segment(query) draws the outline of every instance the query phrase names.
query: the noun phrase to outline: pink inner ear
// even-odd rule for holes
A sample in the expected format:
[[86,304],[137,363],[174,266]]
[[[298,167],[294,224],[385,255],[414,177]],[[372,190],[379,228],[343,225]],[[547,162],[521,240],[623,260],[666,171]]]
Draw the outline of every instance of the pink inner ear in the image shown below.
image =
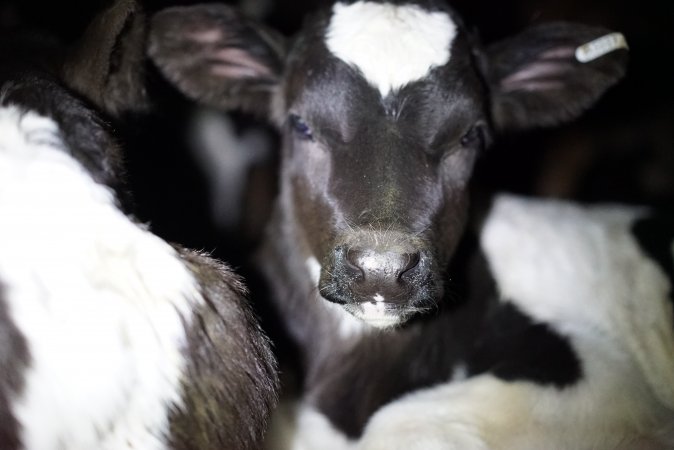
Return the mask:
[[563,74],[568,71],[568,65],[562,62],[553,62],[538,61],[525,66],[520,70],[503,79],[501,83],[502,89],[505,92],[517,90],[547,90],[560,88],[564,86]]
[[540,57],[541,60],[567,59],[575,57],[575,48],[571,47],[556,47],[558,48],[553,48],[546,51],[541,54]]
[[236,48],[223,48],[213,52],[210,56],[209,61],[212,65],[211,69],[211,73],[217,76],[236,79],[239,78],[273,78],[273,74],[269,67],[261,63],[244,50]]
[[188,39],[194,41],[199,44],[215,44],[223,41],[224,37],[222,32],[218,29],[208,29],[210,30],[191,32],[187,37]]
[[575,50],[574,46],[559,46],[548,49],[539,54],[535,60],[524,66],[501,81],[502,90],[506,92],[517,90],[550,90],[559,89],[564,86],[564,77],[571,67],[570,66],[574,60]]

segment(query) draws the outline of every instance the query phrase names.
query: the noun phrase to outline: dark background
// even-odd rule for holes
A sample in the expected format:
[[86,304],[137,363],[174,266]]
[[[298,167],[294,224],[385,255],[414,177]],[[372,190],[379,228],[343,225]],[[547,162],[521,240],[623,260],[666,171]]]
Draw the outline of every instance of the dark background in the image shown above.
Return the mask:
[[[526,0],[456,0],[452,4],[479,33],[487,43],[516,32],[527,25],[547,20],[567,20],[602,26],[625,33],[631,50],[631,58],[626,79],[607,93],[593,110],[574,123],[557,128],[500,137],[479,163],[474,184],[492,190],[575,199],[590,202],[618,202],[648,204],[674,213],[674,31],[674,0],[654,2],[593,0],[540,1]],[[273,159],[252,172],[256,187],[249,195],[246,220],[237,227],[224,229],[215,225],[210,212],[210,195],[202,173],[191,156],[184,126],[194,107],[171,88],[149,66],[148,83],[155,109],[151,115],[135,117],[117,130],[127,149],[130,188],[136,199],[136,215],[162,237],[196,248],[211,251],[236,265],[242,264],[258,236],[274,190]],[[100,0],[45,1],[16,0],[0,2],[0,29],[3,33],[28,27],[48,31],[66,44],[78,38],[93,15],[109,2]],[[305,13],[323,3],[318,0],[269,0],[265,21],[290,36],[299,26]],[[191,3],[186,1],[141,0],[148,14],[169,5]],[[251,118],[236,116],[236,122],[241,129],[257,125]]]

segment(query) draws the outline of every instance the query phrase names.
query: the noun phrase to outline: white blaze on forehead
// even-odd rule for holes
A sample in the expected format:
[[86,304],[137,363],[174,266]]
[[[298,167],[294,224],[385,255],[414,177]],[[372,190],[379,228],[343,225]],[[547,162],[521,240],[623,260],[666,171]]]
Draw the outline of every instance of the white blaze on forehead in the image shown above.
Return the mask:
[[457,26],[446,12],[430,12],[416,5],[397,5],[360,1],[349,5],[338,3],[333,6],[333,15],[326,34],[326,47],[337,57],[360,70],[366,79],[378,89],[383,97],[393,90],[425,77],[432,68],[444,65],[449,61],[451,45],[457,34]]

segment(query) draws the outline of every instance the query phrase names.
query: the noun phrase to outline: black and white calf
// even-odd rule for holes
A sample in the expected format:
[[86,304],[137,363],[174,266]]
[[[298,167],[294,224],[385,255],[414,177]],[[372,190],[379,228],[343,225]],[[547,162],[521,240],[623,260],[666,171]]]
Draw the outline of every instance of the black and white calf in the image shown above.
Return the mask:
[[259,449],[270,411],[275,403],[277,384],[275,363],[268,344],[247,304],[244,284],[228,267],[203,254],[170,245],[127,216],[119,205],[116,188],[122,185],[120,151],[100,110],[117,114],[142,104],[138,64],[143,54],[143,16],[132,1],[121,0],[99,16],[60,69],[63,78],[26,62],[30,54],[2,55],[0,66],[0,349],[0,443],[1,449]]
[[[604,337],[592,322],[604,313],[606,329],[622,327],[606,305],[622,301],[607,294],[595,313],[579,308],[593,297],[543,296],[554,284],[521,285],[542,292],[539,304],[532,297],[501,300],[496,290],[507,287],[497,267],[494,271],[495,285],[486,282],[492,273],[480,265],[470,236],[463,236],[468,214],[467,188],[474,162],[495,131],[553,124],[575,118],[625,73],[626,45],[623,36],[603,29],[567,23],[540,24],[506,40],[484,47],[465,27],[456,13],[441,1],[340,1],[310,17],[301,32],[290,42],[227,7],[215,4],[164,10],[152,19],[148,52],[161,71],[186,95],[215,107],[240,109],[268,116],[283,132],[280,197],[259,260],[281,319],[300,353],[301,396],[293,419],[277,428],[297,426],[295,436],[272,437],[270,446],[302,448],[402,448],[606,449],[643,442],[656,446],[667,409],[659,404],[641,365],[626,361],[643,353]],[[672,357],[651,347],[642,352],[666,369]],[[487,264],[496,266],[498,260],[485,249]],[[555,319],[558,309],[578,315]],[[659,302],[663,299],[654,294],[643,302]],[[669,345],[670,335],[662,335],[662,345]],[[584,287],[591,291],[602,285],[589,284]],[[643,257],[627,258],[639,265]],[[571,294],[575,284],[562,286]],[[671,325],[671,313],[661,319]]]

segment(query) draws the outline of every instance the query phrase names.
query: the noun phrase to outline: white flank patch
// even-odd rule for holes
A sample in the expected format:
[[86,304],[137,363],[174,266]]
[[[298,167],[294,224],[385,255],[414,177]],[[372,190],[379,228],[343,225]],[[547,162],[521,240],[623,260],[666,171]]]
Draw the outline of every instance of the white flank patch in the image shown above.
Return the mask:
[[452,43],[457,33],[457,27],[446,12],[430,12],[416,5],[396,5],[363,1],[347,5],[337,2],[333,8],[333,15],[326,34],[326,46],[335,56],[358,69],[369,82],[377,88],[383,97],[407,84],[420,79],[427,75],[432,68],[445,65],[450,59]]
[[132,222],[115,207],[113,193],[107,188],[94,182],[82,166],[65,149],[55,122],[31,112],[22,115],[16,107],[0,107],[0,278],[7,288],[7,300],[11,317],[29,344],[31,363],[25,374],[25,387],[20,397],[13,400],[12,409],[20,423],[24,447],[32,449],[163,449],[168,428],[168,406],[180,403],[180,380],[185,365],[180,350],[186,341],[181,315],[188,316],[191,302],[199,297],[194,279],[168,244]]
[[487,374],[412,392],[378,410],[369,421],[358,446],[359,450],[403,449],[408,450],[513,450],[628,449],[663,449],[669,446],[635,446],[635,441],[649,437],[655,432],[646,425],[658,409],[654,404],[644,398],[641,391],[624,377],[616,376],[610,371],[611,366],[603,366],[604,372],[587,374],[591,379],[576,386],[563,389],[526,382],[505,381]]
[[[634,386],[646,381],[657,398],[674,410],[674,336],[672,307],[668,299],[669,281],[659,266],[642,252],[631,232],[632,223],[645,212],[635,208],[612,206],[588,208],[562,202],[525,199],[502,195],[496,202],[484,226],[481,242],[503,299],[514,302],[521,309],[535,319],[551,324],[558,330],[572,337],[576,347],[586,353],[584,370],[588,376],[599,355],[617,354],[624,358],[631,358],[641,371],[640,379],[631,381]],[[614,367],[596,371],[596,376],[606,378],[608,373],[627,374],[627,369]]]

